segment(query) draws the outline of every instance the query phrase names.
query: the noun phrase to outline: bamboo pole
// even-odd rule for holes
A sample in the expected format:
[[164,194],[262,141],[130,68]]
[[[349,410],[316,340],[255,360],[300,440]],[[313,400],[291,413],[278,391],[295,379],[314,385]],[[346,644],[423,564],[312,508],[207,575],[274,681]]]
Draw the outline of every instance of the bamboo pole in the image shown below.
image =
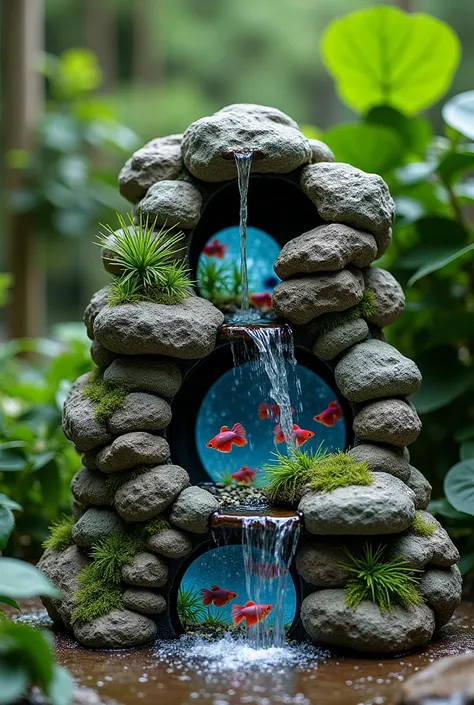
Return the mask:
[[[1,53],[3,128],[3,195],[25,185],[25,177],[21,169],[13,169],[8,156],[16,150],[31,152],[34,147],[35,126],[41,111],[43,99],[43,81],[37,70],[40,53],[43,47],[43,0],[3,0],[1,5],[2,15]],[[44,264],[41,260],[40,244],[35,236],[35,214],[10,211],[6,202],[4,221],[6,268],[13,276],[14,280],[7,311],[7,334],[11,337],[26,337],[44,334],[46,325]]]

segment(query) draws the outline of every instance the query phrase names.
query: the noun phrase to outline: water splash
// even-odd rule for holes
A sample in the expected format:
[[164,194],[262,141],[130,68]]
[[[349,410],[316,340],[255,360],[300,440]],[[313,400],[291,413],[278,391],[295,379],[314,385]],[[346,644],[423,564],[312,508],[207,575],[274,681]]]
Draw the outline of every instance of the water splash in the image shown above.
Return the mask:
[[247,266],[247,227],[248,205],[248,191],[253,152],[252,150],[243,152],[235,152],[234,156],[238,177],[238,184],[240,196],[240,220],[239,224],[240,240],[241,272],[242,287],[241,294],[241,311],[249,311],[248,271]]
[[264,603],[264,593],[268,592],[269,582],[274,588],[274,580],[277,586],[275,603],[269,617],[248,629],[250,643],[257,649],[282,648],[285,643],[284,604],[289,578],[289,569],[297,548],[300,532],[300,520],[298,516],[290,517],[250,516],[242,518],[243,532],[243,551],[247,593],[257,605]]

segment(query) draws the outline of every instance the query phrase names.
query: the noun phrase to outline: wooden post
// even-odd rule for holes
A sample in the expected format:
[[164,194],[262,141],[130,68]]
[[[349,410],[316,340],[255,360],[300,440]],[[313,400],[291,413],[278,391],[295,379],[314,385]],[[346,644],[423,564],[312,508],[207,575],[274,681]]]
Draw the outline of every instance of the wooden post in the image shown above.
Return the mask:
[[162,60],[159,42],[154,37],[153,19],[156,13],[160,11],[160,0],[135,0],[132,7],[133,37],[133,77],[134,83],[153,85],[158,86],[162,81]]
[[[21,188],[25,181],[23,172],[10,166],[8,156],[14,150],[24,150],[30,152],[34,146],[34,132],[43,102],[43,81],[38,72],[38,64],[43,44],[43,0],[3,0],[1,4],[2,12],[1,54],[3,129],[3,197],[12,189]],[[4,229],[5,235],[6,269],[14,278],[13,287],[9,297],[7,331],[10,337],[36,336],[44,334],[46,326],[44,264],[41,257],[41,250],[33,214],[12,212],[6,202]]]
[[112,91],[117,84],[117,72],[118,50],[117,42],[116,9],[112,5],[111,0],[85,0],[84,6],[85,14],[85,34],[87,47],[96,55],[104,76],[103,87],[104,91]]

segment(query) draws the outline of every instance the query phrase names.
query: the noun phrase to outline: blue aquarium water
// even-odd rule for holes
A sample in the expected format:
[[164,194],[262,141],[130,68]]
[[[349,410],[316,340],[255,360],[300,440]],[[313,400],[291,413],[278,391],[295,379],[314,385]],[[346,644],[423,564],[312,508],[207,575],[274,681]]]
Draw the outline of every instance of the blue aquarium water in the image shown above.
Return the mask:
[[[274,274],[273,267],[274,263],[280,252],[280,246],[273,237],[264,231],[248,225],[247,230],[247,264],[249,283],[249,291],[253,293],[267,291],[271,293],[276,285],[281,280]],[[222,259],[214,258],[219,263],[232,266],[236,265],[240,268],[241,255],[239,225],[223,229],[212,236],[206,245],[217,239],[225,248],[225,253]],[[203,253],[199,256],[198,269],[202,261],[210,258]]]
[[[227,545],[207,551],[190,564],[181,581],[180,590],[188,592],[198,598],[204,612],[196,612],[196,622],[206,622],[207,607],[202,604],[200,593],[201,588],[210,590],[213,585],[237,593],[238,597],[222,607],[209,606],[209,610],[211,614],[225,621],[227,625],[232,626],[231,610],[233,605],[244,605],[249,600],[256,601],[260,604],[270,604],[276,606],[277,602],[281,603],[283,625],[288,628],[295,618],[296,608],[296,591],[292,577],[288,573],[284,595],[284,601],[279,593],[279,581],[277,576],[274,580],[266,579],[259,581],[260,585],[258,596],[248,592],[244,561],[244,554],[242,545]],[[274,617],[271,611],[266,620],[270,627],[274,623]],[[268,552],[268,565],[272,563],[272,554]],[[275,614],[279,613],[275,606]],[[262,555],[257,554],[261,561]],[[250,586],[256,584],[251,581]]]
[[[255,366],[247,362],[221,376],[210,388],[202,403],[197,418],[195,438],[201,461],[211,480],[217,482],[228,472],[236,472],[245,465],[257,471],[256,484],[259,484],[259,469],[272,458],[272,453],[277,449],[286,454],[286,447],[284,443],[276,445],[274,441],[274,431],[276,419],[259,417],[258,409],[261,403],[272,404],[269,379],[263,374],[256,379]],[[302,449],[315,451],[322,443],[325,450],[332,452],[345,449],[346,439],[346,426],[344,418],[335,422],[333,427],[325,426],[315,421],[313,417],[326,409],[331,401],[340,402],[331,387],[313,371],[298,364],[295,371],[300,384],[299,390],[294,372],[289,371],[290,398],[294,411],[294,422],[302,428],[314,432],[314,436],[303,445]],[[206,447],[206,443],[215,436],[224,424],[231,428],[236,423],[242,424],[246,431],[247,445],[240,447],[233,445],[230,453],[223,453]]]

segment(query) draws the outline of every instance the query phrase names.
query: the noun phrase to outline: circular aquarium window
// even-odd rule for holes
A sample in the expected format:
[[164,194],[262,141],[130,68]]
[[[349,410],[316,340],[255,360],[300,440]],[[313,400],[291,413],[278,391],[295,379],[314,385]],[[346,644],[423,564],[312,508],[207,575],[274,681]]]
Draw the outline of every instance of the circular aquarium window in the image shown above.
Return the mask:
[[[197,271],[197,284],[202,295],[218,304],[238,303],[241,295],[240,266],[240,238],[238,226],[232,226],[223,229],[208,239],[199,256]],[[260,229],[249,226],[247,230],[247,259],[250,299],[254,306],[261,308],[270,303],[269,295],[280,280],[274,273],[273,266],[281,248],[272,236]]]
[[[255,383],[255,369],[251,363],[244,363],[234,370],[228,370],[214,382],[204,397],[198,412],[195,430],[195,441],[201,463],[212,481],[216,482],[228,480],[230,476],[246,467],[256,472],[255,483],[259,486],[261,470],[272,458],[272,454],[278,449],[281,453],[286,453],[286,444],[278,441],[278,435],[275,431],[278,424],[278,411],[270,397],[270,383],[266,378],[258,387]],[[290,394],[293,405],[293,421],[300,429],[310,431],[313,435],[302,444],[302,449],[314,452],[320,447],[329,452],[343,450],[346,445],[346,425],[342,406],[332,387],[317,373],[305,366],[298,364],[290,384]],[[219,452],[207,445],[220,431],[223,426],[233,428],[238,423],[245,429],[246,445],[232,444],[230,452]]]
[[[177,613],[183,629],[221,627],[232,628],[236,624],[232,614],[232,607],[243,606],[249,601],[255,601],[257,596],[249,593],[254,584],[246,578],[243,549],[242,545],[234,544],[211,549],[202,554],[190,564],[183,576],[178,590],[177,603]],[[289,630],[295,618],[297,603],[297,594],[292,576],[287,574],[281,615],[276,608],[277,602],[282,601],[278,579],[264,579],[259,581],[258,602],[274,607],[264,618],[270,628],[276,615],[283,620],[284,627]]]

